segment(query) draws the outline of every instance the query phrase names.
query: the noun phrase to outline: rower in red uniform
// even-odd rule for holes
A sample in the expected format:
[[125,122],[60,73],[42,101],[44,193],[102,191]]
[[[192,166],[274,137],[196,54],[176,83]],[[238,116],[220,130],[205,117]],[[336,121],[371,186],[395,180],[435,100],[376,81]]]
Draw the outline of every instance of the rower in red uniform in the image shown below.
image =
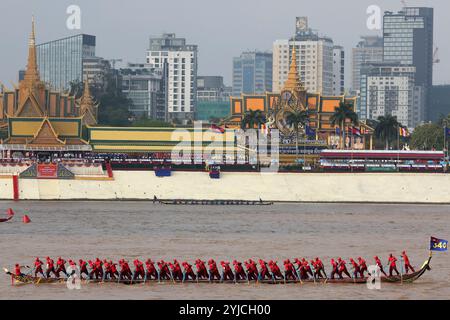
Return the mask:
[[65,265],[66,261],[60,257],[59,257],[56,264],[57,267],[56,272],[55,271],[57,277],[59,278],[59,276],[60,272],[64,273],[65,276],[68,277],[68,275],[66,271]]
[[220,263],[223,269],[223,276],[222,281],[233,280],[234,280],[234,275],[230,266],[230,264],[229,262],[221,261]]
[[51,273],[53,273],[54,276],[57,277],[54,267],[54,260],[49,257],[46,257],[47,266],[46,271],[46,278],[49,278]]
[[197,275],[199,279],[208,279],[209,277],[206,266],[205,267],[205,262],[200,259],[197,259],[195,262],[196,269],[197,271]]
[[398,276],[399,274],[399,273],[397,269],[396,264],[397,258],[393,256],[392,252],[389,256],[388,260],[389,266],[389,276],[393,276],[393,271],[395,271]]
[[187,262],[185,261],[181,263],[184,269],[183,279],[183,283],[186,280],[190,279],[194,281],[196,280],[196,276],[193,270],[191,265]]
[[146,276],[145,280],[151,280],[152,278],[156,280],[158,278],[157,271],[155,267],[154,263],[151,259],[147,259],[146,263],[145,261],[146,269]]
[[124,259],[120,259],[119,262],[120,269],[119,274],[119,279],[121,280],[125,279],[130,280],[132,279],[131,267],[130,269],[128,262]]
[[[349,260],[353,267],[353,272],[354,278],[358,278],[358,277],[361,272],[360,273],[360,268],[357,262],[355,262],[351,257]],[[363,277],[362,275],[361,277]]]
[[114,279],[117,277],[118,279],[119,277],[119,273],[117,269],[117,264],[112,261],[111,259],[109,262],[109,263],[111,271],[111,274]]
[[92,260],[88,260],[88,264],[91,270],[89,274],[89,279],[94,279],[94,275],[97,280],[98,278],[98,274],[96,269],[95,264]]
[[316,270],[316,274],[318,278],[326,278],[326,275],[323,262],[317,257],[315,259],[315,263],[314,265]]
[[259,258],[259,262],[258,260],[260,266],[259,277],[260,280],[271,279],[271,276],[267,266],[267,264],[264,260],[260,259]]
[[20,264],[15,264],[14,275],[20,277],[25,275],[21,272],[21,268],[24,267],[19,265]]
[[374,259],[376,263],[376,264],[380,270],[382,274],[383,272],[384,276],[388,276],[387,275],[384,270],[383,267],[382,263],[378,256],[375,256]]
[[295,270],[294,266],[289,259],[288,259],[283,262],[284,266],[285,281],[286,280],[297,280],[297,278],[295,274]]
[[310,266],[308,262],[305,258],[302,258],[302,263],[304,268],[307,275],[311,275],[311,277],[314,277],[313,273]]
[[37,256],[34,263],[35,269],[35,270],[34,274],[36,278],[39,273],[43,275],[41,276],[45,276],[42,268],[43,263]]
[[174,263],[169,263],[169,266],[171,270],[172,274],[172,276],[173,280],[177,280],[182,281],[183,277],[181,268],[177,260],[175,259],[174,258]]
[[94,265],[96,277],[98,280],[98,278],[103,279],[104,272],[103,271],[103,264],[101,260],[97,257],[94,263]]
[[409,259],[406,253],[406,251],[402,251],[402,257],[404,261],[405,269],[406,273],[409,273],[409,268],[414,274],[415,270],[410,263]]
[[68,260],[68,261],[70,269],[71,270],[69,276],[76,274],[77,268],[76,263],[71,259]]
[[307,279],[308,277],[307,273],[302,261],[299,260],[299,258],[295,258],[294,263],[297,264],[298,269],[297,273],[299,274],[299,278],[302,280]]
[[218,270],[216,262],[212,259],[211,258],[208,262],[209,268],[209,280],[212,281],[216,279],[217,277],[217,280],[220,280],[221,278],[220,274]]
[[274,261],[270,260],[268,264],[273,276],[274,280],[277,280],[277,277],[281,279],[283,279],[283,276],[279,267],[278,266],[276,261]]
[[252,259],[249,259],[249,261],[244,261],[245,269],[246,267],[247,277],[248,281],[258,280],[258,271],[256,265]]
[[246,280],[246,276],[243,266],[242,268],[242,263],[235,260],[234,259],[233,263],[235,271],[236,281],[242,280]]
[[135,259],[133,262],[134,266],[135,266],[135,270],[133,276],[133,280],[136,280],[140,278],[140,279],[144,279],[145,277],[145,271],[143,265],[143,264],[139,259]]
[[358,261],[361,275],[364,279],[365,275],[364,273],[368,271],[367,264],[366,266],[366,262],[363,258],[359,257],[358,256]]
[[342,275],[344,274],[351,278],[351,276],[348,271],[346,267],[346,263],[345,260],[344,260],[339,257],[338,259],[339,273],[340,278],[342,279],[343,277]]
[[86,275],[89,280],[90,276],[89,273],[87,269],[87,264],[84,260],[80,259],[79,258],[80,275],[81,278],[83,278],[83,274],[87,274]]
[[158,264],[159,272],[159,280],[171,280],[170,271],[168,267],[167,264],[164,260],[162,260],[157,263]]
[[332,258],[330,261],[332,268],[332,270],[330,276],[331,279],[335,279],[335,275],[337,275],[341,278],[338,266],[338,263]]

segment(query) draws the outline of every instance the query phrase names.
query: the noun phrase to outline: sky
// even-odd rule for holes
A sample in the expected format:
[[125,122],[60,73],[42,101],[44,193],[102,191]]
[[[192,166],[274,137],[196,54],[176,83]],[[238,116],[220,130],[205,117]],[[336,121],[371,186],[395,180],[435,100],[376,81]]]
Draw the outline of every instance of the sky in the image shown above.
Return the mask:
[[[295,16],[308,16],[309,26],[322,34],[333,38],[335,44],[344,46],[346,54],[346,86],[350,86],[351,76],[351,48],[355,46],[362,35],[381,35],[381,31],[367,29],[366,22],[369,15],[365,12],[370,5],[378,5],[382,11],[398,11],[402,6],[402,2],[395,0],[245,0],[171,0],[164,1],[142,0],[0,0],[0,79],[7,87],[11,87],[11,82],[17,82],[18,71],[26,66],[27,45],[31,22],[31,15],[35,16],[36,22],[37,44],[81,33],[91,34],[97,37],[96,55],[108,59],[119,58],[127,62],[144,62],[150,36],[158,36],[165,32],[176,33],[177,36],[186,38],[189,44],[197,44],[199,49],[199,75],[223,75],[227,85],[231,85],[232,58],[247,50],[271,51],[273,42],[278,39],[287,39],[295,33]],[[450,11],[450,0],[405,0],[408,6],[426,6],[435,8],[434,26],[435,30],[434,41],[439,50],[440,63],[434,67],[434,84],[450,84],[450,42],[447,35],[450,30],[450,20],[447,16]],[[78,5],[81,10],[81,30],[70,30],[65,26],[69,15],[65,12],[70,5]]]

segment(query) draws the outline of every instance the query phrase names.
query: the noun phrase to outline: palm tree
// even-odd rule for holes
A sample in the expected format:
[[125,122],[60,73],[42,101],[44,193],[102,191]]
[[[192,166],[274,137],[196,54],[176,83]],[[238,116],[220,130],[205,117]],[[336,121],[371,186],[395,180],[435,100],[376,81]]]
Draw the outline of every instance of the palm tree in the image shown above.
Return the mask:
[[258,110],[250,110],[245,113],[245,114],[241,122],[241,128],[244,129],[248,128],[249,129],[253,129],[256,125],[259,130],[266,121],[266,119],[262,111]]
[[345,125],[347,120],[350,120],[352,124],[357,125],[358,123],[358,118],[356,113],[354,112],[353,105],[348,103],[340,102],[339,106],[335,108],[334,114],[330,117],[331,124],[334,126],[338,125],[340,130],[339,136],[340,138],[340,148],[343,149],[344,147],[343,139],[343,135],[345,131]]
[[389,148],[389,142],[397,136],[399,128],[400,128],[400,124],[397,120],[396,116],[388,115],[384,116],[382,116],[378,117],[378,123],[376,126],[375,131],[375,135],[376,137],[385,141],[385,149],[388,150]]
[[295,131],[296,131],[296,151],[298,157],[298,143],[299,137],[300,125],[304,127],[308,123],[309,117],[308,113],[305,109],[300,111],[292,111],[288,112],[286,116],[286,120],[287,124],[293,126]]

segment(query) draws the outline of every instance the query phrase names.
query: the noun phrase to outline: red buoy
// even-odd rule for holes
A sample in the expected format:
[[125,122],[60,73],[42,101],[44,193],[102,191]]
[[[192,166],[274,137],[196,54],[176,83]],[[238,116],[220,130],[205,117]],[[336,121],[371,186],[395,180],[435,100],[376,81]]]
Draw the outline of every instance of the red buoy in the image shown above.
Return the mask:
[[15,213],[14,212],[12,208],[8,208],[7,211],[7,215],[10,216],[14,216]]
[[31,222],[30,218],[26,215],[24,215],[23,218],[23,223],[25,223],[26,224]]

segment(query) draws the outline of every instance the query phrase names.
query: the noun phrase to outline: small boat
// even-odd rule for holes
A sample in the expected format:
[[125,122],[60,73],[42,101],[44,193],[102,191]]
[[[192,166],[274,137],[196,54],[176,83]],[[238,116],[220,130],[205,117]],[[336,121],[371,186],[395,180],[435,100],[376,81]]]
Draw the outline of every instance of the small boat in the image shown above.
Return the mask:
[[13,217],[14,216],[10,216],[6,218],[0,218],[0,223],[10,221]]
[[11,208],[7,210],[7,217],[5,218],[0,218],[0,223],[2,222],[6,222],[11,220],[14,216],[14,212]]
[[[189,283],[193,284],[200,283],[249,284],[253,283],[268,284],[303,284],[307,283],[326,284],[366,284],[370,277],[365,277],[363,278],[347,278],[341,279],[337,278],[333,279],[327,278],[311,278],[300,280],[271,279],[259,280],[251,280],[251,281],[244,279],[235,281],[233,280],[227,280],[223,281],[219,280],[211,280],[206,279],[194,280],[190,279],[185,281],[170,279],[163,280],[153,279],[146,280],[140,279],[135,280],[121,279],[82,279],[81,284],[98,283],[96,284],[104,283],[132,285],[157,283],[176,284]],[[14,285],[37,284],[51,284],[66,283],[68,279],[66,278],[54,278],[34,277],[29,275],[17,276],[11,273],[8,269],[4,268],[5,273],[11,277]],[[411,283],[420,278],[426,271],[431,270],[430,266],[431,254],[427,261],[426,260],[420,270],[409,274],[404,274],[392,276],[384,276],[380,277],[381,282],[386,283]]]
[[274,204],[274,202],[259,200],[260,201],[240,200],[202,200],[180,199],[159,199],[154,196],[153,203],[158,203],[168,205],[206,205],[210,206],[215,205],[225,205],[230,206],[234,205],[238,206],[251,205],[253,206],[258,205],[258,206],[265,205],[265,206]]

